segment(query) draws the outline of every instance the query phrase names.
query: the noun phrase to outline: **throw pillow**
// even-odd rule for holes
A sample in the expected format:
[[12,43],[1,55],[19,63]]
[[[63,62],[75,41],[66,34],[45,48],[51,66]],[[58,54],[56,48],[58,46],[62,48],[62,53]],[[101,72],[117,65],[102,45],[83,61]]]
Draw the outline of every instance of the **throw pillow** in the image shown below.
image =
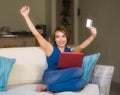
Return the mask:
[[84,73],[82,77],[82,79],[83,79],[88,82],[89,82],[90,77],[92,70],[98,59],[100,55],[100,53],[95,53],[97,54],[88,55],[83,58],[82,69],[83,67]]
[[9,75],[14,63],[15,63],[16,59],[12,58],[8,58],[6,57],[0,56],[0,91],[6,91],[7,82],[8,82]]

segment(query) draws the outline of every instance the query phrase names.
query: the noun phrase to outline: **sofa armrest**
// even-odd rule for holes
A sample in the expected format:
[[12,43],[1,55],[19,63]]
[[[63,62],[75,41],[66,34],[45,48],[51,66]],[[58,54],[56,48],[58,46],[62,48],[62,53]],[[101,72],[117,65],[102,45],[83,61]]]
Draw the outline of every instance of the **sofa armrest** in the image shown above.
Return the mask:
[[100,95],[109,95],[109,94],[111,83],[112,78],[114,70],[114,66],[100,65],[96,65],[93,73],[92,79],[92,83],[97,84],[98,84],[100,91]]

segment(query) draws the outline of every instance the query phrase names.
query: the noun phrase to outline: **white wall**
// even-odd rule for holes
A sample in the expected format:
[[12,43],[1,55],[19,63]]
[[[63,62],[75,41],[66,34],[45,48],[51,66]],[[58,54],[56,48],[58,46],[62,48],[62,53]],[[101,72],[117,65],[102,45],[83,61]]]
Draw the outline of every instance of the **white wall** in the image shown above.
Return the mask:
[[98,62],[99,63],[105,64],[107,65],[111,65],[115,66],[115,70],[113,78],[113,81],[120,83],[120,73],[119,75],[120,69],[120,55],[119,57],[120,51],[120,43],[119,45],[120,37],[120,11],[119,13],[120,5],[120,1],[118,0],[80,0],[79,3],[80,11],[81,9],[80,22],[79,41],[83,41],[87,36],[85,35],[88,35],[88,30],[84,28],[85,24],[85,19],[88,17],[92,18],[94,21],[93,20],[93,25],[97,28],[98,32],[97,38],[95,40],[84,52],[88,53],[101,52],[101,57]]
[[29,5],[31,9],[30,16],[35,25],[38,24],[46,24],[46,0],[0,0],[0,27],[7,26],[9,26],[12,32],[13,31],[21,31],[28,30],[28,29],[25,22],[23,18],[20,14],[19,12],[20,8],[24,5]]

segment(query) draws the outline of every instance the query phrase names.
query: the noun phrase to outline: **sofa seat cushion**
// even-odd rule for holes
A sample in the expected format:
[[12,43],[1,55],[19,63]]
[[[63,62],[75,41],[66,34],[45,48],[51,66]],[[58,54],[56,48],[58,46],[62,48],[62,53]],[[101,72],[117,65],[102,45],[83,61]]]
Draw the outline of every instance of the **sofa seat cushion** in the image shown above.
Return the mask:
[[[18,85],[10,86],[7,88],[8,90],[4,92],[0,92],[0,95],[52,95],[46,92],[35,92],[35,89],[37,85],[41,85],[39,84],[27,84],[25,85]],[[98,85],[94,84],[88,84],[82,91],[78,92],[65,92],[57,93],[54,95],[99,95],[99,92]]]

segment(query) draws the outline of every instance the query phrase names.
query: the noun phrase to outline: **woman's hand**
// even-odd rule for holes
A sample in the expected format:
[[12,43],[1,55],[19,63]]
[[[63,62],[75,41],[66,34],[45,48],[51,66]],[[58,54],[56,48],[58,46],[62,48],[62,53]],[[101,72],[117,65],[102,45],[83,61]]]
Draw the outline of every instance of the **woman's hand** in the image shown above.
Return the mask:
[[21,12],[22,16],[26,17],[24,16],[28,16],[28,15],[30,11],[30,10],[29,6],[24,6],[20,9],[20,14]]
[[90,31],[92,35],[92,36],[96,36],[97,35],[97,31],[95,27],[92,26],[88,28]]
[[79,45],[70,49],[72,49],[72,51],[76,52],[80,52],[84,49],[89,45],[91,44],[91,43],[95,38],[97,34],[97,31],[95,27],[92,26],[87,28],[90,30],[91,34],[92,35]]

